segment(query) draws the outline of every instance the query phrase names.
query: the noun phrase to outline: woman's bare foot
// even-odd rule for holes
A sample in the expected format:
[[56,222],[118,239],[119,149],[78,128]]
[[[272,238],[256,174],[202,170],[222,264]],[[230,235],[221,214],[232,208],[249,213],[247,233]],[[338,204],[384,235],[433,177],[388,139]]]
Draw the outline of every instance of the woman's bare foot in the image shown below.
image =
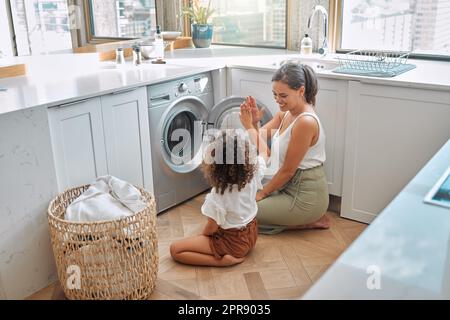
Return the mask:
[[324,214],[319,220],[312,224],[313,226],[314,224],[315,228],[324,229],[328,229],[330,226],[330,219],[325,215]]
[[330,226],[330,222],[329,218],[325,215],[315,222],[308,224],[305,225],[289,226],[288,229],[293,229],[297,230],[302,229],[328,229]]
[[220,261],[223,266],[229,266],[233,265],[238,264],[244,261],[245,260],[244,256],[243,258],[237,258],[233,256],[229,255],[224,255]]

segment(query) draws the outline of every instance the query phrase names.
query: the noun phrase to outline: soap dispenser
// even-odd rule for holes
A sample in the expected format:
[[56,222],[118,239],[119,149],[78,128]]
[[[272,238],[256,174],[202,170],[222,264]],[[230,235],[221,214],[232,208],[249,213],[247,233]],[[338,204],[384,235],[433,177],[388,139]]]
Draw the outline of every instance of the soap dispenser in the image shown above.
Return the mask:
[[156,56],[157,60],[160,60],[164,59],[164,45],[163,36],[161,31],[161,27],[158,25],[157,25],[154,44],[156,48]]
[[303,54],[307,55],[308,54],[312,54],[312,40],[307,33],[306,33],[302,40],[301,39],[300,53]]

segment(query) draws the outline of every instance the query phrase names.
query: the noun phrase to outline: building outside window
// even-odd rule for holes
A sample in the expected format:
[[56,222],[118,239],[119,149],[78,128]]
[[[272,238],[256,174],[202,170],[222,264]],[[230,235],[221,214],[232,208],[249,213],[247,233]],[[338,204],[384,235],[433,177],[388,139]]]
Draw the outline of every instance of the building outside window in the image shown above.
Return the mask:
[[412,51],[414,54],[450,57],[450,0],[344,0],[342,4],[342,23],[341,50],[365,49]]
[[88,0],[90,16],[90,30],[92,38],[138,38],[152,35],[156,27],[156,9],[155,0],[122,0],[118,1],[104,0]]
[[25,55],[45,53],[68,49],[72,49],[72,43],[69,23],[68,4],[66,0],[57,0],[53,1],[39,0],[10,0],[12,21],[14,28],[16,49],[19,56]]
[[286,48],[286,32],[287,26],[286,22],[287,8],[287,0],[211,0],[211,7],[215,10],[212,18],[212,22],[214,26],[213,43],[220,44],[240,45],[264,47]]
[[[341,28],[339,49],[344,50],[354,50],[359,49],[411,51],[419,55],[450,57],[450,0],[341,0]],[[282,48],[286,48],[287,28],[287,0],[211,0],[211,5],[215,11],[212,17],[214,26],[213,43],[235,45]],[[20,55],[37,54],[72,49],[72,42],[69,21],[68,0],[8,0],[11,11],[10,15],[15,49],[11,45],[11,39],[3,34],[0,38],[0,50],[6,55],[10,55],[15,51]],[[156,0],[88,0],[87,26],[90,36],[88,40],[98,38],[137,38],[151,36],[156,28]],[[10,29],[5,5],[0,14],[0,24],[3,30]]]

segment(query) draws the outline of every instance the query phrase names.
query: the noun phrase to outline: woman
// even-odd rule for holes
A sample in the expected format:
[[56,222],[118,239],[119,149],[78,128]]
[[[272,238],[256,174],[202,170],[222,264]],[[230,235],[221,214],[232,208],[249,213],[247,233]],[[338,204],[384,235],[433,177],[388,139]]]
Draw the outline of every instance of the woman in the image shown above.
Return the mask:
[[[248,131],[258,131],[258,144],[266,145],[267,141],[271,138],[271,150],[267,149],[270,167],[275,167],[275,173],[257,194],[258,208],[257,217],[260,233],[275,234],[287,229],[328,228],[329,222],[325,215],[328,207],[329,199],[327,183],[323,167],[325,159],[325,135],[319,119],[314,110],[316,95],[318,90],[316,74],[310,66],[289,62],[279,68],[272,77],[272,85],[274,97],[279,106],[280,110],[273,119],[261,128],[257,128],[263,113],[257,107],[254,99],[250,96],[241,106],[241,122]],[[253,112],[243,112],[249,109]]]

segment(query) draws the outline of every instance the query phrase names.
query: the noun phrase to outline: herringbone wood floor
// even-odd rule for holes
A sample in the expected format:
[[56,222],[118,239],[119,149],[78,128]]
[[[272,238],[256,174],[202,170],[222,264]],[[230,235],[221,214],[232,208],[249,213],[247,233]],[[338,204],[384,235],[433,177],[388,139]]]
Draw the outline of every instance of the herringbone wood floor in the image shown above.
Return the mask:
[[[206,219],[199,211],[206,194],[202,194],[158,216],[157,224],[160,261],[158,277],[156,287],[150,299],[160,300],[165,299],[288,299],[300,297],[327,269],[337,258],[365,228],[365,224],[341,218],[338,214],[330,211],[327,214],[331,222],[331,227],[326,230],[300,230],[286,231],[277,235],[260,235],[255,247],[243,263],[235,266],[225,268],[195,267],[178,264],[171,259],[169,252],[170,243],[174,240],[201,233]],[[64,293],[57,282],[28,298],[33,300],[50,299],[56,300],[65,299]]]

